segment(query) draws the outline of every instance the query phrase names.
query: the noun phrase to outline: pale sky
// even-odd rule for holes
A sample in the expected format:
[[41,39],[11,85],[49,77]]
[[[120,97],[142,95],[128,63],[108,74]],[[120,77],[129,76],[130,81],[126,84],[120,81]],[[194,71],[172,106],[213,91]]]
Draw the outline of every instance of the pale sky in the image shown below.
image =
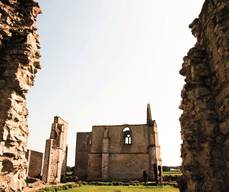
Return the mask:
[[73,166],[75,159],[76,132],[85,131],[91,131],[92,125],[109,124],[141,124],[146,123],[146,105],[150,102],[153,119],[157,121],[163,165],[181,165],[180,150],[181,140],[179,118],[182,111],[178,109],[181,99],[180,94],[183,84],[183,77],[179,75],[183,58],[196,41],[192,35],[188,25],[198,16],[204,0],[119,0],[39,0],[43,13],[38,19],[41,48],[41,63],[43,67],[37,76],[35,85],[30,91],[28,95],[29,121],[30,134],[29,141],[29,148],[43,152],[45,148],[45,140],[49,138],[52,122],[55,115],[60,116],[69,123],[68,138],[69,151],[68,165]]

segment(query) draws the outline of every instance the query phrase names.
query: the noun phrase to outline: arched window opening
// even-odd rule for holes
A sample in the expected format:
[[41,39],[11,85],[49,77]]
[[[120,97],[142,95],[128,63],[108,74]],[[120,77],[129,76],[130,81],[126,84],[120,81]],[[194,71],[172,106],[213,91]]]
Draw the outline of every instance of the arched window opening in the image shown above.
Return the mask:
[[132,140],[130,128],[127,127],[123,129],[124,143],[124,144],[128,145],[132,144]]

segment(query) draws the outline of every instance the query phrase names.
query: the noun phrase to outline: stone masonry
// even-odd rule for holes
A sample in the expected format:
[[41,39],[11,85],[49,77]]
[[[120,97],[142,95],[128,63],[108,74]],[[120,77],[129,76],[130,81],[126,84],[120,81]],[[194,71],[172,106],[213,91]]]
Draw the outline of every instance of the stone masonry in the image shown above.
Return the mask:
[[42,178],[44,182],[49,183],[59,183],[61,180],[61,176],[65,176],[67,159],[67,152],[68,148],[66,144],[67,139],[67,135],[68,123],[61,118],[55,115],[51,130],[50,139],[46,140],[45,152],[43,169],[43,173]]
[[37,151],[31,150],[27,150],[26,156],[28,163],[27,171],[27,175],[28,177],[37,178],[41,178],[42,174],[43,164],[43,153]]
[[38,37],[36,25],[36,17],[41,11],[38,5],[38,3],[32,0],[1,0],[0,3],[0,191],[21,191],[25,185],[27,162],[25,156],[28,135],[29,133],[27,122],[28,111],[26,105],[26,94],[31,86],[33,85],[35,75],[40,68],[39,57],[40,59]]
[[185,58],[180,72],[185,78],[185,84],[182,93],[182,102],[180,108],[184,111],[180,119],[182,130],[181,132],[183,141],[182,148],[182,154],[183,162],[182,164],[185,184],[182,191],[195,192],[229,192],[229,0],[206,0],[198,19],[194,20],[190,27],[194,36],[198,39],[194,47],[190,50]]
[[76,156],[76,161],[75,165],[76,169],[76,174],[80,179],[87,180],[101,180],[105,181],[114,180],[124,181],[139,180],[143,180],[143,171],[147,172],[150,180],[157,180],[162,177],[158,173],[162,173],[161,169],[162,165],[160,154],[160,147],[158,139],[158,135],[156,122],[152,120],[150,107],[148,104],[147,111],[147,123],[135,125],[131,124],[117,125],[112,125],[92,126],[92,132],[77,133]]

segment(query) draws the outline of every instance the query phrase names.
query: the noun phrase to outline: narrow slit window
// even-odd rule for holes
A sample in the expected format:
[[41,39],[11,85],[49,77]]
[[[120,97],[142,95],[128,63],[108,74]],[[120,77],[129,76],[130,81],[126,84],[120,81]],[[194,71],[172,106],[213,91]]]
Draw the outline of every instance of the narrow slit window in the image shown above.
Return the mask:
[[123,129],[124,143],[124,144],[128,145],[132,144],[132,140],[130,128],[127,127]]

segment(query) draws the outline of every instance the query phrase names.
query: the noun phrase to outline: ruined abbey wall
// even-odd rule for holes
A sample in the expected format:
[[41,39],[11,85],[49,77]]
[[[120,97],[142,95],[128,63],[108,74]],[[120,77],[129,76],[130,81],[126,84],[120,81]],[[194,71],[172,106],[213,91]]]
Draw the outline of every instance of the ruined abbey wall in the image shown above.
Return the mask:
[[183,113],[180,119],[182,130],[181,132],[183,141],[182,147],[183,169],[184,179],[186,183],[189,192],[227,192],[229,188],[229,0],[206,0],[198,19],[195,19],[190,26],[194,35],[197,39],[197,43],[188,53],[184,58],[184,62],[180,73],[185,76],[185,84],[182,93],[182,100],[181,107]]
[[25,186],[26,170],[27,162],[25,156],[28,135],[29,133],[27,122],[28,111],[26,105],[26,94],[31,86],[33,85],[35,75],[40,68],[39,57],[40,59],[38,37],[36,25],[36,17],[41,11],[37,3],[32,0],[1,0],[0,3],[0,182],[0,191],[19,191]]
[[[148,129],[151,129],[146,125],[117,125],[111,126],[93,126],[92,130],[92,134],[90,151],[88,155],[88,179],[94,180],[103,178],[101,179],[108,180],[106,179],[115,180],[137,180],[141,179],[143,170],[147,170],[149,174],[149,155],[148,146],[150,145],[148,141]],[[130,128],[132,133],[132,141],[131,145],[124,144],[122,132],[125,127]],[[107,146],[104,140],[104,133],[107,128],[108,132],[108,137],[106,140],[108,140]],[[103,170],[101,169],[107,166],[107,170]],[[150,174],[151,178],[154,176]],[[108,158],[105,156],[108,155]]]
[[67,141],[67,135],[68,123],[61,118],[55,115],[51,130],[50,138],[46,140],[44,159],[43,171],[42,180],[46,183],[57,183],[61,182],[61,177],[65,176],[67,160],[67,152],[68,148],[66,143]]
[[95,180],[101,180],[105,181],[110,180],[128,181],[135,180],[142,180],[142,174],[145,170],[149,176],[149,180],[154,180],[158,181],[159,176],[156,172],[161,171],[162,162],[160,154],[160,147],[158,139],[158,135],[156,121],[152,120],[150,106],[148,103],[147,110],[147,124],[129,125],[130,124],[116,125],[110,125],[92,126],[92,132],[77,133],[76,158],[75,166],[76,168],[76,174],[80,179]]

